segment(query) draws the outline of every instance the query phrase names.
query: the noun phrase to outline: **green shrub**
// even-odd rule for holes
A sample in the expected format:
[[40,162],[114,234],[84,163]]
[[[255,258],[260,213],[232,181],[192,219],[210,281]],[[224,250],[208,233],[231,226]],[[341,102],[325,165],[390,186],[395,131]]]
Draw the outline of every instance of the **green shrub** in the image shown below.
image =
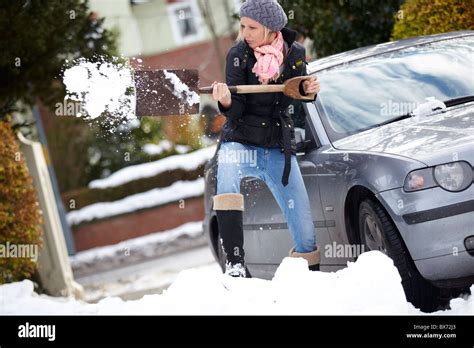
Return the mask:
[[38,251],[42,243],[42,232],[41,228],[42,218],[32,180],[9,123],[0,120],[0,245],[3,251],[0,255],[0,283],[19,281],[32,276],[36,270],[36,262],[32,258],[6,257],[12,255],[6,252],[7,246],[36,245]]
[[394,16],[403,0],[387,0],[383,1],[373,0],[340,0],[336,1],[318,0],[280,0],[289,18],[288,26],[313,40],[315,53],[320,58],[360,47],[381,43],[388,41],[394,24]]
[[449,32],[452,31],[474,29],[474,2],[470,1],[456,0],[407,0],[401,7],[397,15],[397,19],[392,32],[392,40],[396,40],[415,36]]

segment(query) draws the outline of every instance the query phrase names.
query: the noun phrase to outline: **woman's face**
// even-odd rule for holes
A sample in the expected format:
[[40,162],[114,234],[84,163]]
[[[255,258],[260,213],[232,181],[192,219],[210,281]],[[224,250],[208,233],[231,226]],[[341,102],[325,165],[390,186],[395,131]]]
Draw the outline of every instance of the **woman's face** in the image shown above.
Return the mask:
[[245,40],[252,49],[254,49],[268,43],[269,42],[265,42],[265,29],[263,25],[256,21],[250,18],[246,17],[242,17],[240,21],[241,29]]

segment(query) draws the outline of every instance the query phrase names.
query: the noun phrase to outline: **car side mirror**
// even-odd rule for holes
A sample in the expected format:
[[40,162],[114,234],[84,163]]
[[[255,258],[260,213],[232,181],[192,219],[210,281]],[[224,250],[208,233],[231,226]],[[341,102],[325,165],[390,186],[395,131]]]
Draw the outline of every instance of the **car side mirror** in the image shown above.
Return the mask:
[[295,138],[296,144],[301,143],[303,143],[305,138],[305,131],[304,129],[295,127]]
[[313,141],[309,139],[310,140],[306,140],[305,137],[306,132],[305,129],[295,127],[295,132],[296,152],[299,153],[305,153],[306,151],[311,149],[315,147],[315,145]]
[[296,151],[297,153],[301,153],[305,151],[305,131],[304,129],[295,127],[295,133]]

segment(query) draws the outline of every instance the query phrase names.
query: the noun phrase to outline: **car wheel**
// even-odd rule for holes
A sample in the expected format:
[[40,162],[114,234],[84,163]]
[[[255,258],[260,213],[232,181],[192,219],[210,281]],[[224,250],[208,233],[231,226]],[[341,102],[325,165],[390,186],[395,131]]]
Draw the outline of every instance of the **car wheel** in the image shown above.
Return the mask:
[[396,227],[380,203],[372,199],[366,199],[359,205],[359,231],[362,244],[366,250],[378,250],[384,253],[392,259],[399,272],[402,279],[402,284],[408,301],[421,310],[426,312],[430,312],[440,308],[440,290],[424,279],[418,271]]

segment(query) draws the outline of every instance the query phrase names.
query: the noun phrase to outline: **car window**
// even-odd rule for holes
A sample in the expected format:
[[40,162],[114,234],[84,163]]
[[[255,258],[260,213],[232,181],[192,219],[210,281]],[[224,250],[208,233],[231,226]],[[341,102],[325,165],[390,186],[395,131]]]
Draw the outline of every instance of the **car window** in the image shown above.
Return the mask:
[[474,94],[474,36],[452,39],[408,48],[349,63],[318,72],[322,88],[315,105],[321,113],[326,130],[332,141],[363,131],[395,117],[411,112],[428,97],[434,97],[441,101]]

